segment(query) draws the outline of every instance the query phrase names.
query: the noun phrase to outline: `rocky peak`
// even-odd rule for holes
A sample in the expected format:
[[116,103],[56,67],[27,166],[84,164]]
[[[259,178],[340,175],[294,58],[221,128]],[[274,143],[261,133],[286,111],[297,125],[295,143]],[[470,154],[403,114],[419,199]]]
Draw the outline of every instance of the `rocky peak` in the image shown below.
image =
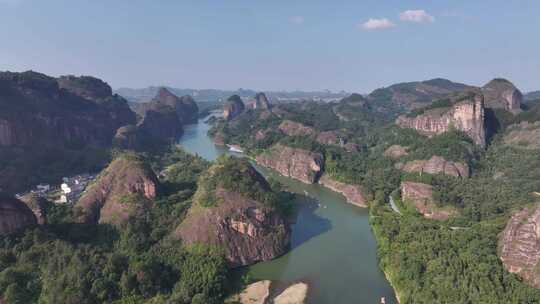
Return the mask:
[[[272,195],[272,190],[264,178],[251,166],[247,160],[228,158],[221,158],[199,179],[199,184],[194,202],[185,219],[176,230],[175,235],[188,245],[200,243],[220,246],[225,248],[227,261],[231,267],[249,265],[259,261],[264,261],[272,259],[285,253],[290,243],[290,228],[287,218],[266,199]],[[209,198],[215,202],[208,202]],[[227,174],[227,178],[222,177]]]
[[497,108],[506,110],[511,112],[516,113],[520,111],[521,104],[523,101],[523,96],[520,90],[515,87],[513,83],[505,79],[497,78],[492,80],[482,87],[482,92],[485,97],[485,104],[487,108]]
[[105,82],[100,79],[94,77],[88,76],[82,76],[78,77],[71,75],[66,76],[62,76],[57,79],[59,87],[68,91],[74,94],[90,100],[96,101],[105,99],[112,96],[112,88]]
[[396,124],[401,127],[416,129],[419,133],[430,136],[447,132],[453,128],[464,132],[479,146],[485,147],[486,143],[486,134],[484,104],[484,97],[480,94],[471,93],[457,98],[453,102],[449,107],[431,108],[422,112],[424,113],[414,117],[403,115],[396,120]]
[[528,284],[536,288],[540,288],[540,274],[538,270],[540,259],[540,206],[537,204],[536,206],[523,209],[514,213],[507,224],[499,239],[499,254],[504,266],[509,272],[518,274]]
[[226,102],[225,102],[223,115],[226,120],[231,120],[233,119],[243,112],[245,108],[245,106],[240,97],[240,96],[236,95],[232,95],[232,96],[228,98]]
[[21,230],[25,228],[33,226],[37,224],[36,218],[30,209],[22,202],[12,197],[0,194],[0,235],[5,235],[13,233]]
[[263,92],[260,92],[255,95],[256,107],[257,108],[265,109],[269,109],[270,107],[270,103],[267,97]]
[[30,193],[20,197],[20,201],[22,201],[33,212],[36,219],[39,225],[43,225],[47,222],[46,215],[47,205],[50,203],[46,199],[34,193]]
[[158,90],[156,97],[150,103],[158,103],[169,106],[175,109],[177,114],[178,118],[182,124],[193,123],[197,121],[198,117],[198,107],[195,101],[191,96],[187,95],[180,97],[176,96],[167,89],[163,87]]
[[106,223],[118,225],[125,223],[131,216],[140,216],[144,215],[148,208],[151,208],[159,186],[158,180],[151,168],[146,164],[142,158],[134,154],[125,154],[115,159],[101,173],[85,191],[79,200],[76,204],[76,211],[79,222],[86,223]]

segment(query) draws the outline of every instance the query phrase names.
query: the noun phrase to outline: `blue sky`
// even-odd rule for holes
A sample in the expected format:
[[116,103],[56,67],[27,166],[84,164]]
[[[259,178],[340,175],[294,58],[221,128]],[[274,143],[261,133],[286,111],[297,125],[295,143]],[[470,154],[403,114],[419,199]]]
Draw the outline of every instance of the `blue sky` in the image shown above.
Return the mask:
[[494,77],[507,77],[524,91],[540,89],[540,0],[505,1],[495,0],[478,1],[468,0],[407,1],[373,0],[321,1],[315,0],[289,1],[225,0],[216,1],[146,0],[0,0],[0,70],[22,71],[31,69],[52,75],[73,74],[93,75],[104,79],[114,87],[143,87],[151,85],[168,85],[177,87],[234,89],[242,87],[263,90],[292,89],[313,90],[325,89],[354,91],[364,93],[392,83],[442,77],[479,86]]

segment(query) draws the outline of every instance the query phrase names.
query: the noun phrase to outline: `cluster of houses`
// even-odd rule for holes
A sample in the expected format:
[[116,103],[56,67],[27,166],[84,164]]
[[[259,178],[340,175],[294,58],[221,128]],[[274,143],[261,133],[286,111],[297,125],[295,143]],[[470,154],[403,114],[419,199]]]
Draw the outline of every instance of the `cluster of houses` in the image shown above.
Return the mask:
[[30,191],[25,193],[20,193],[15,196],[19,198],[26,195],[30,193],[39,195],[40,197],[44,197],[48,198],[55,197],[54,203],[73,203],[77,201],[90,182],[96,177],[96,175],[85,173],[87,174],[82,174],[71,177],[66,177],[62,178],[62,183],[59,187],[55,187],[48,184],[40,184]]

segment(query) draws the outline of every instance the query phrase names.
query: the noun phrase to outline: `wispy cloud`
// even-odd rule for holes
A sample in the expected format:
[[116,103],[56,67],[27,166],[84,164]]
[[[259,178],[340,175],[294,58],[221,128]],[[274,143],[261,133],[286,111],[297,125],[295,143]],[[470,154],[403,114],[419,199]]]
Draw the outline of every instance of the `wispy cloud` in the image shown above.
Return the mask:
[[367,30],[376,30],[392,28],[396,25],[386,18],[379,18],[381,19],[374,18],[370,18],[369,20],[359,25],[362,29]]
[[293,16],[289,18],[289,22],[293,24],[298,25],[304,24],[305,20],[306,19],[302,16]]
[[431,23],[435,21],[435,18],[427,13],[425,10],[408,10],[401,12],[399,16],[401,21],[420,23]]

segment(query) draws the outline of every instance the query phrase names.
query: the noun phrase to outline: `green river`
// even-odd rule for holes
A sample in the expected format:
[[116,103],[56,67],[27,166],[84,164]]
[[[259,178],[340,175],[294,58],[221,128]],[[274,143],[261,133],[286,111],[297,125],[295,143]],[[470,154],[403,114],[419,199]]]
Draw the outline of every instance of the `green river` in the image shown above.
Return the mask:
[[[278,180],[291,191],[302,194],[298,200],[298,216],[296,222],[292,227],[292,235],[291,250],[283,256],[274,260],[253,265],[247,271],[251,279],[269,279],[283,285],[301,281],[308,283],[309,289],[308,304],[379,304],[383,296],[387,303],[397,303],[392,289],[378,265],[376,254],[376,243],[368,222],[368,210],[348,204],[341,195],[317,185],[307,185],[292,179],[283,177],[274,172],[261,168],[256,168],[264,174]],[[186,151],[197,154],[209,160],[213,160],[223,153],[229,153],[226,149],[215,146],[207,134],[209,125],[200,120],[198,124],[186,126],[184,134],[179,142]]]

